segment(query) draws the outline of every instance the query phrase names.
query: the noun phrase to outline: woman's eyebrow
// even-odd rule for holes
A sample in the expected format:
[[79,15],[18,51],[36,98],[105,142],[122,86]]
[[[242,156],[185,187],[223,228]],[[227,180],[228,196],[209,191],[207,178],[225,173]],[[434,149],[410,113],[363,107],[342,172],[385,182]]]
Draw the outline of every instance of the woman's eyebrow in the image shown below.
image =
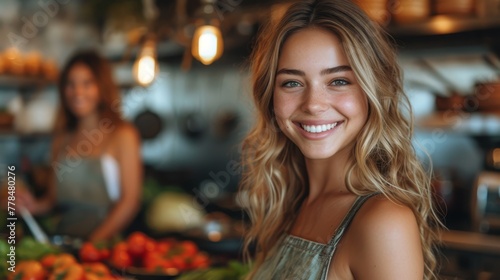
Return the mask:
[[341,72],[352,71],[352,68],[348,65],[341,65],[339,66],[338,66],[322,70],[320,73],[321,75],[325,75],[330,74]]
[[[323,69],[320,73],[321,75],[325,75],[330,74],[341,72],[352,71],[352,68],[348,65],[342,65],[334,67],[325,69]],[[276,75],[284,74],[301,76],[305,76],[305,72],[300,70],[295,69],[291,69],[283,68],[279,70],[278,70]]]
[[305,76],[305,72],[300,70],[293,69],[289,69],[283,68],[279,70],[276,75],[284,74],[293,75],[301,76]]

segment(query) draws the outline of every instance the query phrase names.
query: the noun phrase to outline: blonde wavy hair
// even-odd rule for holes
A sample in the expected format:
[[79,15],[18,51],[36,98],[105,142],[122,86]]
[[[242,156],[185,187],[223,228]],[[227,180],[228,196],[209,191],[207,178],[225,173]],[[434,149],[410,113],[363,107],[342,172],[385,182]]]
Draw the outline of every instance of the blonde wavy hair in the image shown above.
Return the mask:
[[[299,150],[279,129],[273,116],[273,93],[280,50],[289,36],[298,30],[310,27],[322,28],[335,34],[340,40],[356,77],[368,99],[369,109],[367,122],[359,134],[353,149],[345,180],[348,190],[358,196],[379,192],[394,202],[411,207],[417,219],[425,263],[425,279],[435,279],[436,258],[434,254],[434,246],[437,239],[437,226],[441,224],[434,210],[429,176],[417,158],[411,140],[413,125],[409,101],[403,91],[402,76],[395,52],[382,28],[370,20],[363,11],[349,0],[306,0],[293,3],[278,22],[270,22],[261,30],[251,57],[253,96],[257,111],[256,123],[243,142],[242,158],[243,174],[240,187],[242,202],[252,223],[245,240],[245,255],[249,255],[250,247],[255,246],[258,254],[252,272],[260,266],[272,248],[291,227],[300,207],[308,192],[308,181],[304,158]],[[354,184],[353,176],[358,183]]]

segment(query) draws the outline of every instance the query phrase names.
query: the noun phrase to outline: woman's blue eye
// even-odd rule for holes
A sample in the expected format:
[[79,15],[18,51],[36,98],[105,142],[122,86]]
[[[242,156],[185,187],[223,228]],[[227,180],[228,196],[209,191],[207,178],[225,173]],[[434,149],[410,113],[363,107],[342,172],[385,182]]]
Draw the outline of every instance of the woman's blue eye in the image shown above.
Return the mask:
[[333,81],[332,80],[331,85],[336,86],[344,86],[350,84],[349,82],[343,79],[338,79]]
[[300,86],[300,83],[299,83],[295,81],[287,81],[289,82],[285,82],[281,85],[284,87],[296,87]]

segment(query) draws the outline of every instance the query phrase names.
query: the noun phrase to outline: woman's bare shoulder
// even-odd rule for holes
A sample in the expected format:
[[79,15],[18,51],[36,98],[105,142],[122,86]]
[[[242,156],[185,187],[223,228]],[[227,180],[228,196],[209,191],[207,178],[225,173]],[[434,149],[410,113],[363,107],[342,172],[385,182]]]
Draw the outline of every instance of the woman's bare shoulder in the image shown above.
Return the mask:
[[118,136],[138,136],[138,131],[136,127],[131,123],[126,121],[124,121],[117,127],[116,132]]
[[410,207],[392,201],[382,195],[378,195],[368,200],[359,211],[350,228],[350,240],[356,240],[349,245],[354,253],[349,255],[354,257],[350,260],[351,270],[356,279],[400,279],[404,274],[407,279],[423,279],[423,256],[420,238],[420,231],[415,214]]
[[139,134],[137,129],[133,124],[124,121],[119,125],[118,125],[113,134],[113,140],[114,144],[120,144],[135,143],[140,140],[139,139]]
[[379,194],[367,200],[364,205],[360,209],[356,219],[361,220],[366,225],[379,227],[386,224],[388,225],[405,223],[411,224],[416,221],[415,215],[410,207],[397,202],[393,201],[381,194]]

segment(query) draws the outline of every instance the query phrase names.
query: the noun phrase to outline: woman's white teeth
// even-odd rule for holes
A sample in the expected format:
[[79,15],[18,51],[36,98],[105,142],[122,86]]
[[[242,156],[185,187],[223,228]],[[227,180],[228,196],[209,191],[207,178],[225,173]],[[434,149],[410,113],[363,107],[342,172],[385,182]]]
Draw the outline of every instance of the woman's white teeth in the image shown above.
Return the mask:
[[330,130],[336,126],[337,124],[337,122],[330,124],[316,125],[318,126],[312,125],[301,125],[304,130],[311,133],[319,133]]

